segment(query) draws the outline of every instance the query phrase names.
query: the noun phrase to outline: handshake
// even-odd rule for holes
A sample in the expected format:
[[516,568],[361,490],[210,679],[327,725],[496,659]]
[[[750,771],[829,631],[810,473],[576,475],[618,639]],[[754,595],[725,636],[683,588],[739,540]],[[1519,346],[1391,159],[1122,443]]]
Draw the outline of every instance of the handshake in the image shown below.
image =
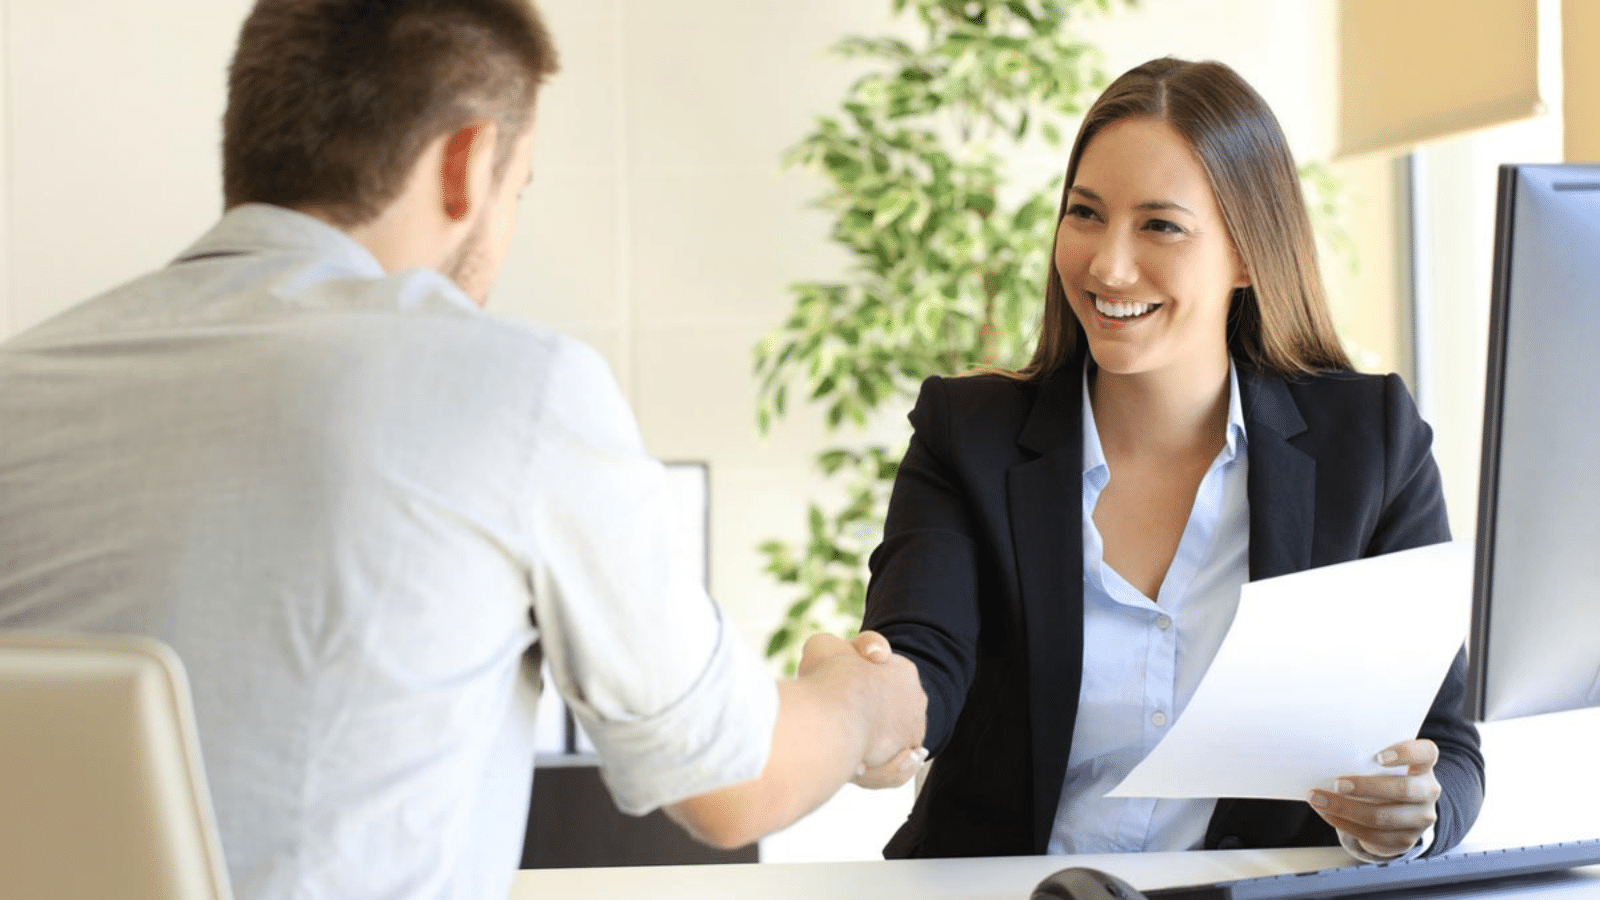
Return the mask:
[[913,778],[925,760],[926,700],[915,663],[893,653],[885,637],[869,630],[848,641],[832,635],[815,634],[805,642],[796,678],[778,681],[779,709],[768,762],[758,778],[668,804],[666,813],[697,838],[713,846],[731,850],[787,826],[823,803],[848,781],[867,788],[895,788]]
[[862,755],[850,780],[859,786],[874,789],[898,787],[916,775],[928,757],[922,742],[925,734],[927,702],[916,667],[907,657],[894,655],[886,638],[874,631],[863,631],[849,642],[829,634],[815,634],[804,643],[796,681],[814,680],[838,692],[846,711],[840,719],[861,729]]

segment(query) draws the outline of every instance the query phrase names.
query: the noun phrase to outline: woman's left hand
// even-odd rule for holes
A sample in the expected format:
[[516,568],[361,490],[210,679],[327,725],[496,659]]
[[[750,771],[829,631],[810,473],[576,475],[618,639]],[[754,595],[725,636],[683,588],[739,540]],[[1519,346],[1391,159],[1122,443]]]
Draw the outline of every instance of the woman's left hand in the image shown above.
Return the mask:
[[1384,766],[1405,767],[1405,774],[1341,777],[1336,781],[1336,791],[1313,790],[1309,801],[1319,815],[1338,830],[1356,839],[1365,851],[1379,858],[1397,857],[1409,851],[1437,820],[1436,803],[1441,793],[1441,787],[1433,771],[1439,755],[1437,745],[1429,739],[1417,739],[1395,745],[1379,753],[1378,760]]

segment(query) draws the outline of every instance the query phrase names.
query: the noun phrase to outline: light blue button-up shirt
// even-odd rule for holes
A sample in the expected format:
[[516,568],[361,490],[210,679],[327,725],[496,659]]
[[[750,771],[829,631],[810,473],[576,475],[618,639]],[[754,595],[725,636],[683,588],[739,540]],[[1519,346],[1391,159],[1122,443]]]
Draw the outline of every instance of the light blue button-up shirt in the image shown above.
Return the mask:
[[1230,364],[1227,440],[1200,482],[1190,516],[1156,598],[1146,597],[1104,561],[1104,542],[1092,519],[1097,502],[1111,475],[1098,434],[1085,377],[1082,407],[1083,456],[1082,491],[1084,624],[1083,678],[1072,748],[1048,848],[1051,853],[1089,853],[1199,849],[1216,802],[1212,799],[1108,798],[1104,797],[1153,749],[1187,705],[1231,625],[1248,571],[1249,530],[1246,439],[1237,375]]

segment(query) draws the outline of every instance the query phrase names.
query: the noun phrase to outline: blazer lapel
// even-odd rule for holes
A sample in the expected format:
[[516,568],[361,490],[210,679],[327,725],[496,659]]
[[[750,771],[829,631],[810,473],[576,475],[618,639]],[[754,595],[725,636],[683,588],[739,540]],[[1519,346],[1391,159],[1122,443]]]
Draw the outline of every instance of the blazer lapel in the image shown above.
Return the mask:
[[1305,423],[1283,379],[1239,367],[1241,401],[1245,408],[1249,467],[1248,490],[1250,528],[1249,577],[1254,580],[1310,568],[1314,527],[1316,460],[1292,444],[1290,439],[1306,431]]
[[1014,465],[1008,470],[1007,491],[1013,544],[1015,548],[1028,659],[1029,716],[1031,724],[1033,853],[1045,851],[1066,770],[1081,681],[1083,652],[1081,371],[1072,366],[1043,381],[1017,444],[1038,457]]

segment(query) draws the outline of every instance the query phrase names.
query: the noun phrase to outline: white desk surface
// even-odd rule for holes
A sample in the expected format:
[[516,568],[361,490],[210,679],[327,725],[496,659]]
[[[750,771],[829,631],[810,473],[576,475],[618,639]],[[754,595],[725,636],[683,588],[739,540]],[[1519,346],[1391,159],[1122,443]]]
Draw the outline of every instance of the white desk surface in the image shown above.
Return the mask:
[[[830,900],[849,897],[865,900],[1028,900],[1035,885],[1048,874],[1069,866],[1088,866],[1115,874],[1141,889],[1210,882],[1351,864],[1348,856],[1336,848],[1218,851],[1200,852],[814,863],[781,863],[521,871],[512,885],[511,900],[731,900]],[[1480,899],[1534,897],[1543,900],[1600,899],[1600,867],[1592,867],[1560,881],[1472,896]]]

